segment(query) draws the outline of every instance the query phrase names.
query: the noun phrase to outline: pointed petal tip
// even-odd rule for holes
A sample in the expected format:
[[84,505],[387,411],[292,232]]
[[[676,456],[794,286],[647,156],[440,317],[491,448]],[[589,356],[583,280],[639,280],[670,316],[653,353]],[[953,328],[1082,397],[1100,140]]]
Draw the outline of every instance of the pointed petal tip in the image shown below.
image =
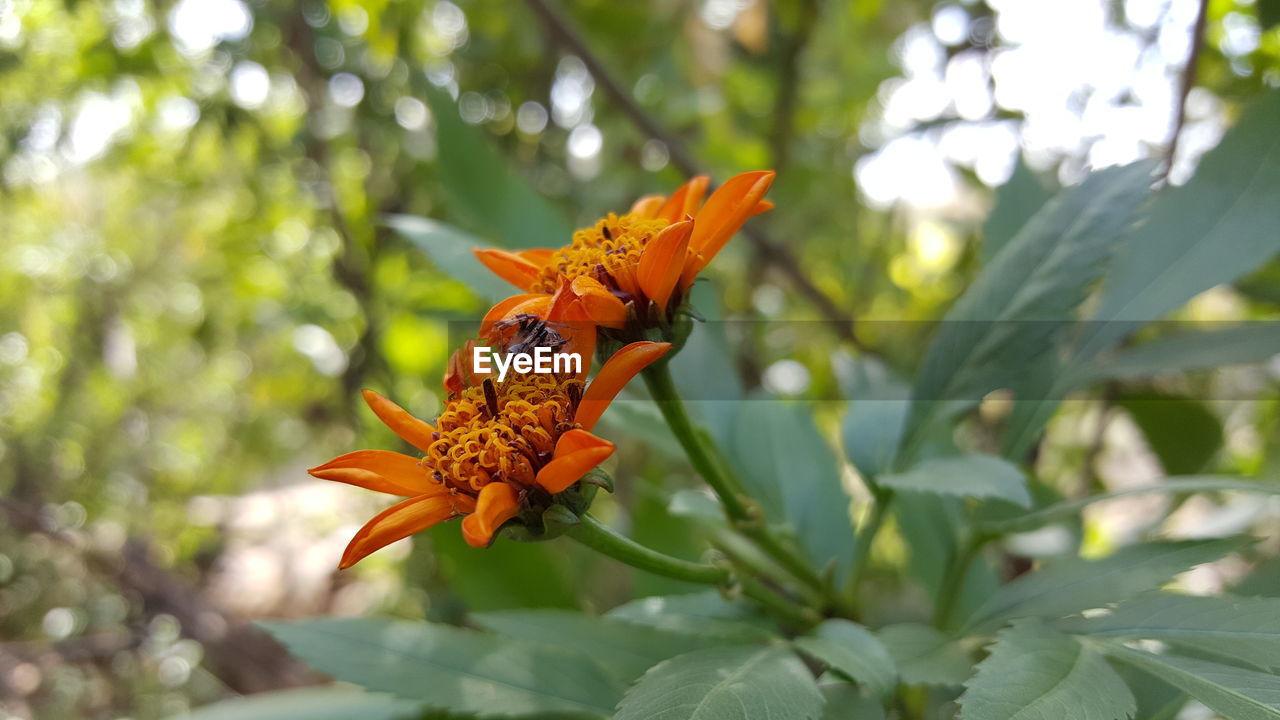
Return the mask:
[[527,292],[537,280],[541,272],[541,268],[529,259],[513,252],[494,248],[473,248],[473,252],[477,259],[492,272],[513,285]]

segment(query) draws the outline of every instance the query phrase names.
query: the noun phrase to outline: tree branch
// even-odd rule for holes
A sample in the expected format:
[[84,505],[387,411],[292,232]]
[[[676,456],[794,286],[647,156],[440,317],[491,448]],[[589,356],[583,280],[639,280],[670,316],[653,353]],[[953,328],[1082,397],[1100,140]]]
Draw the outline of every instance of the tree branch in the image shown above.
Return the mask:
[[770,131],[770,143],[772,151],[774,169],[780,174],[790,162],[790,143],[793,131],[796,106],[799,95],[800,60],[811,39],[818,17],[817,0],[803,0],[799,5],[797,27],[782,46],[777,64],[777,93],[772,114],[774,123]]
[[1207,23],[1209,0],[1200,0],[1198,13],[1192,29],[1191,48],[1181,76],[1181,85],[1175,108],[1174,125],[1169,141],[1163,170],[1161,175],[1162,179],[1167,177],[1173,166],[1180,136],[1184,125],[1187,99],[1196,81],[1200,56],[1203,48],[1205,31]]
[[[672,164],[687,176],[702,174],[703,170],[688,151],[680,139],[663,128],[641,108],[628,91],[607,71],[598,57],[569,25],[565,18],[545,0],[525,0],[526,4],[543,25],[552,43],[577,56],[583,63],[605,95],[646,135],[665,144]],[[843,310],[807,277],[794,257],[781,245],[776,243],[759,227],[746,227],[743,232],[760,257],[780,271],[804,297],[812,303],[826,322],[839,337],[867,354],[871,352],[855,334],[851,314]]]
[[201,590],[153,562],[149,544],[138,538],[129,538],[120,554],[109,554],[92,550],[77,535],[47,526],[36,506],[0,498],[0,514],[6,523],[24,533],[42,535],[81,557],[87,567],[102,576],[113,580],[124,593],[140,602],[144,616],[150,618],[162,613],[172,615],[178,622],[182,635],[201,643],[204,654],[204,663],[211,673],[236,692],[244,694],[319,683],[321,677],[292,657],[270,637],[242,620],[223,611],[202,595]]

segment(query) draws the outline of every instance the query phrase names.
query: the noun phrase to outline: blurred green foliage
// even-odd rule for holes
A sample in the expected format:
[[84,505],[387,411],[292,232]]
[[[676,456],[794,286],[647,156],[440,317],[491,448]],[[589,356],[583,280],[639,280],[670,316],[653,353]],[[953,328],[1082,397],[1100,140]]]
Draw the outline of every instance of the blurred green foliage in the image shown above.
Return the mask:
[[[458,621],[466,611],[535,607],[607,609],[636,597],[691,589],[628,571],[574,547],[502,543],[483,554],[466,548],[448,527],[341,578],[328,573],[342,541],[375,507],[371,498],[343,492],[310,513],[287,494],[305,478],[303,468],[353,447],[395,447],[399,441],[357,405],[359,388],[374,387],[426,418],[441,406],[440,379],[458,321],[474,320],[487,304],[386,224],[390,215],[429,216],[499,245],[559,244],[565,230],[683,181],[666,149],[642,134],[573,57],[555,49],[525,6],[496,0],[254,0],[0,0],[0,620],[0,711],[21,718],[158,718],[233,694],[313,681],[282,655],[264,655],[260,686],[226,670],[227,660],[269,651],[221,629],[244,614],[284,616],[332,610]],[[861,339],[904,378],[913,375],[932,328],[924,321],[939,319],[989,255],[995,217],[980,242],[989,188],[963,167],[959,209],[934,215],[864,203],[852,167],[875,148],[863,135],[884,104],[885,82],[901,75],[901,35],[923,27],[949,2],[857,0],[746,3],[730,26],[711,27],[707,3],[575,1],[561,8],[638,104],[719,179],[746,168],[776,167],[775,212],[757,219],[847,317],[892,320],[860,329]],[[1130,461],[1150,447],[1168,472],[1274,473],[1280,435],[1274,375],[1244,373],[1210,378],[1193,374],[1084,392],[1109,404],[1066,404],[1037,450],[1041,480],[1059,492],[1106,486],[1099,460]],[[800,362],[809,381],[794,394],[823,399],[847,396],[840,380],[852,354],[811,302],[745,243],[735,242],[709,273],[726,319],[814,321],[730,325],[732,361],[748,390],[757,390],[780,359]],[[703,548],[689,520],[667,512],[667,497],[695,481],[653,418],[617,408],[619,496],[599,511],[657,549],[693,557]],[[1230,115],[1280,74],[1280,31],[1266,30],[1244,59],[1222,48],[1236,25],[1274,11],[1274,2],[1213,2],[1199,79]],[[1238,284],[1180,312],[1184,319],[1236,320],[1275,317],[1275,260]],[[896,569],[933,561],[907,555],[891,533],[877,546],[871,580],[890,592],[915,586]],[[993,402],[957,431],[962,441],[986,445],[1009,417]],[[1064,155],[1038,179],[1024,167],[1009,194],[1035,206],[1047,178],[1081,158]],[[601,149],[585,159],[569,151],[584,117],[601,133]],[[577,119],[554,118],[557,83],[582,95]],[[1261,402],[1197,403],[1224,383]],[[834,439],[838,406],[819,407],[817,427]],[[1174,399],[1185,423],[1150,408],[1156,397]],[[970,18],[991,23],[993,7],[965,2]],[[999,37],[946,50],[1000,51]],[[1104,420],[1122,424],[1120,439],[1101,443]],[[1019,113],[993,108],[990,116],[1019,121]],[[936,584],[937,565],[915,573]],[[941,259],[919,251],[941,241]],[[889,619],[913,608],[881,607]]]

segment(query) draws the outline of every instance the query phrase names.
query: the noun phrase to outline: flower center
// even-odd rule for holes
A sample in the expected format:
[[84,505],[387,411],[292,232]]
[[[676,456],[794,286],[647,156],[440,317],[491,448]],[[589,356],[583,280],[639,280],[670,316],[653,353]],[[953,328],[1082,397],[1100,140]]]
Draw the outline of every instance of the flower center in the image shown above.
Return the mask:
[[634,273],[645,245],[651,237],[668,225],[663,219],[646,219],[632,213],[620,216],[611,213],[594,225],[575,232],[571,243],[555,251],[539,279],[531,291],[553,293],[557,288],[561,276],[571,279],[585,275],[594,276],[609,287],[634,294]]
[[538,470],[550,460],[556,443],[561,434],[574,427],[573,418],[582,386],[579,380],[566,380],[551,374],[530,374],[516,375],[500,385],[487,380],[485,385],[466,388],[449,401],[436,423],[436,439],[428,448],[423,464],[436,480],[472,495],[487,484],[496,481],[512,481],[520,485],[532,485]]

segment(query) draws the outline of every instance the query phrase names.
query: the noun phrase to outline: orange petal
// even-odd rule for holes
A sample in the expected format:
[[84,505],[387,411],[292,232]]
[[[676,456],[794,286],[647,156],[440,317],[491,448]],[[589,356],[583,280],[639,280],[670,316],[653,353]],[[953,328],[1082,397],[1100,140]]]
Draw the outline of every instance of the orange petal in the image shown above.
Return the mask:
[[750,214],[753,216],[758,215],[773,209],[776,205],[772,202],[767,200],[760,200]]
[[700,175],[691,179],[679,188],[666,202],[658,213],[658,217],[665,219],[669,222],[676,222],[696,213],[708,186],[710,181],[709,177]]
[[424,452],[433,441],[434,428],[428,423],[412,415],[396,404],[383,396],[371,390],[364,390],[362,394],[367,404],[379,419],[403,439]]
[[517,255],[540,268],[545,267],[551,260],[556,250],[543,248],[535,248],[519,251],[517,251]]
[[623,387],[639,372],[666,353],[671,347],[671,343],[642,341],[632,343],[624,347],[611,356],[585,390],[574,420],[585,429],[590,430]]
[[514,487],[504,482],[490,482],[481,489],[474,512],[463,519],[462,530],[466,542],[473,547],[486,547],[491,544],[494,534],[500,526],[519,512],[518,494]]
[[523,290],[529,291],[541,275],[541,268],[529,260],[518,254],[498,249],[475,249],[474,253],[483,264],[498,276]]
[[419,460],[396,452],[380,450],[361,450],[340,456],[320,466],[308,470],[309,474],[321,479],[345,483],[380,492],[407,497],[445,492],[445,486],[432,480]]
[[660,195],[647,195],[638,199],[633,205],[629,213],[633,215],[637,215],[645,219],[653,219],[657,216],[665,201],[665,197]]
[[559,352],[569,354],[577,354],[580,358],[581,372],[576,375],[576,379],[585,379],[591,368],[595,351],[597,332],[596,326],[589,322],[578,322],[569,324],[567,329],[562,329],[562,335],[566,336],[567,340],[566,344],[560,348]]
[[614,444],[595,436],[585,430],[575,429],[565,433],[558,441],[553,454],[554,459],[539,471],[536,478],[536,483],[552,494],[562,492],[589,471],[611,455],[615,448]]
[[538,315],[543,314],[537,309],[545,309],[544,303],[549,302],[549,296],[544,293],[525,293],[511,296],[497,303],[486,313],[481,322],[479,336],[485,338],[489,336],[494,323],[522,312]]
[[660,308],[665,309],[669,298],[684,269],[687,250],[694,224],[692,221],[681,221],[673,224],[662,230],[646,244],[640,259],[638,271],[638,282],[643,293]]
[[690,249],[686,256],[684,267],[679,284],[682,292],[687,292],[692,285],[701,270],[707,263],[706,259],[700,254]]
[[577,298],[584,313],[584,317],[580,318],[604,327],[621,328],[625,325],[627,314],[626,308],[622,301],[597,280],[590,276],[579,276],[572,281],[572,292]]
[[697,222],[689,246],[703,257],[698,272],[709,263],[730,238],[753,213],[758,204],[768,190],[775,176],[774,171],[755,171],[736,175],[716,190],[697,214]]
[[358,531],[346,548],[339,565],[340,570],[348,568],[375,551],[391,543],[422,531],[457,514],[469,512],[474,508],[474,501],[466,495],[439,495],[414,497],[394,505],[375,516]]
[[563,323],[570,319],[571,311],[576,304],[577,297],[573,291],[571,281],[566,277],[562,275],[558,277],[558,287],[550,297],[545,313],[542,317],[551,322]]
[[443,384],[450,395],[458,393],[468,387],[475,386],[491,373],[474,373],[473,362],[474,349],[477,343],[469,338],[463,345],[451,355],[447,366]]

